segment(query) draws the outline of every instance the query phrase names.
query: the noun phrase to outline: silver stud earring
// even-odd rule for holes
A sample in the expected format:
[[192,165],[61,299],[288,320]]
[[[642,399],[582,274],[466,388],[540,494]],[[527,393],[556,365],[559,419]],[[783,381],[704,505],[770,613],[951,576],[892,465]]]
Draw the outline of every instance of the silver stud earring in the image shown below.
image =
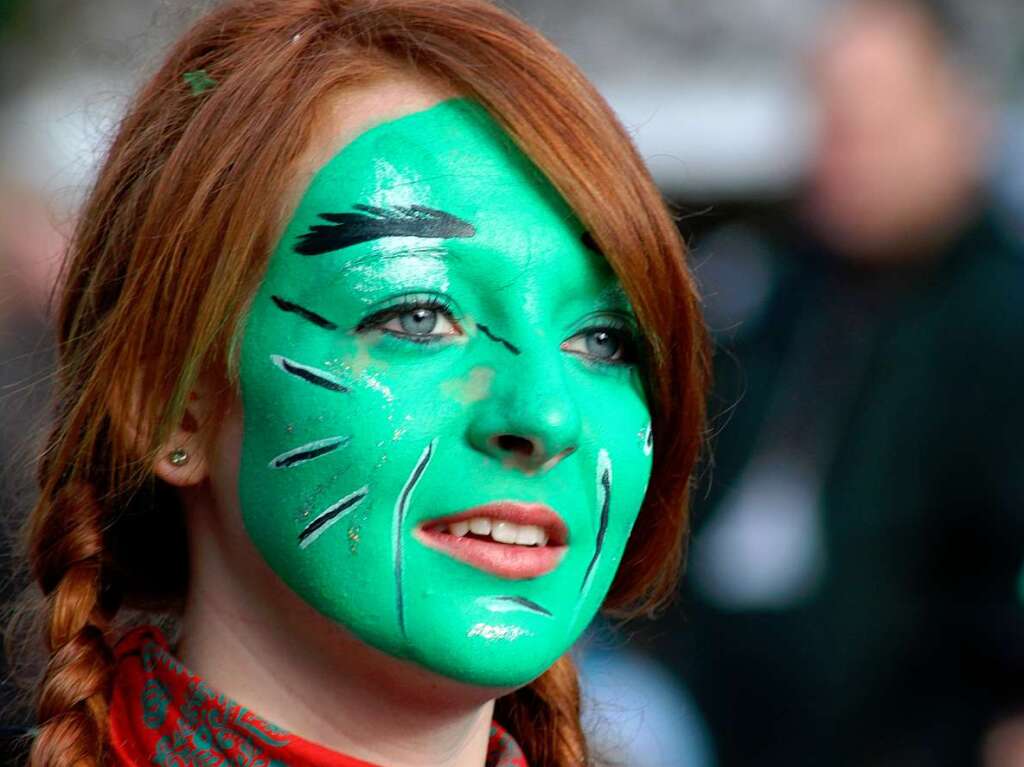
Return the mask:
[[185,465],[189,460],[189,454],[184,450],[179,448],[172,451],[168,456],[169,462],[174,466],[179,467]]

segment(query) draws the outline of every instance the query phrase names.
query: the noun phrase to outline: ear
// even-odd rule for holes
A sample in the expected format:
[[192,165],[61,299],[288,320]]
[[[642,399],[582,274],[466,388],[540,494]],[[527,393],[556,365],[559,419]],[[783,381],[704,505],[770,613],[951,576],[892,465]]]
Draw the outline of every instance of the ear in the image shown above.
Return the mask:
[[[181,419],[159,446],[152,460],[151,469],[156,476],[171,485],[182,487],[198,485],[207,478],[210,464],[210,429],[201,427],[208,426],[215,415],[216,400],[213,387],[207,381],[200,379],[189,393]],[[144,406],[145,398],[141,375],[133,383],[119,386],[115,384],[111,389],[111,418],[116,433],[130,454],[138,455],[149,452],[151,443],[149,418]]]
[[208,478],[210,464],[210,447],[209,430],[200,428],[209,424],[214,411],[214,404],[211,390],[201,382],[197,382],[187,399],[186,407],[180,421],[161,444],[153,463],[153,473],[170,485],[181,487],[196,486]]

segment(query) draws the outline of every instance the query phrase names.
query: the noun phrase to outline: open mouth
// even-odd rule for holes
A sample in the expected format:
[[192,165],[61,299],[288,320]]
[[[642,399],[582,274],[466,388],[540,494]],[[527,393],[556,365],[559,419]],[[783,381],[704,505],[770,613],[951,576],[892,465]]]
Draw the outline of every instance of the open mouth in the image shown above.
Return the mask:
[[481,570],[509,579],[526,579],[539,577],[555,569],[567,550],[568,531],[564,521],[546,505],[502,501],[475,507],[456,514],[423,522],[414,532],[414,536],[425,545]]

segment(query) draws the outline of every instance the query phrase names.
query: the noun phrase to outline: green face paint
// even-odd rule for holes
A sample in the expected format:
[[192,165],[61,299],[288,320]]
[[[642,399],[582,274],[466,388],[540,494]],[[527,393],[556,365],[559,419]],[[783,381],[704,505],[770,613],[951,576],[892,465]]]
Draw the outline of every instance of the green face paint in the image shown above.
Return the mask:
[[[644,495],[650,471],[649,415],[639,374],[627,357],[635,323],[616,279],[560,196],[481,107],[455,99],[370,129],[344,148],[315,176],[277,247],[247,319],[242,342],[241,385],[245,418],[239,491],[246,530],[268,563],[300,597],[374,647],[461,681],[494,686],[521,685],[545,670],[581,633],[607,593]],[[472,521],[452,517],[489,503]],[[493,542],[518,531],[520,544]],[[511,523],[540,521],[544,532]],[[546,506],[558,516],[529,516]],[[527,545],[546,533],[547,546]]]

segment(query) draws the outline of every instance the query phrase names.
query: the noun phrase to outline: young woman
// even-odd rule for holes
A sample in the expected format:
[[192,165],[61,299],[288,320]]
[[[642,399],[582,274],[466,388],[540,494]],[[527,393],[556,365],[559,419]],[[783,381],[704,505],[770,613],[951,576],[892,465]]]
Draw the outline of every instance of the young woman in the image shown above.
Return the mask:
[[[599,608],[623,615],[649,611],[673,589],[678,569],[689,479],[702,431],[706,355],[697,302],[674,224],[620,124],[579,72],[534,30],[480,0],[239,0],[221,5],[187,32],[129,109],[81,218],[66,266],[58,324],[61,362],[55,424],[40,468],[41,498],[29,521],[29,559],[45,601],[49,663],[39,690],[32,765],[579,765],[587,762],[570,648]],[[119,607],[179,616],[173,637],[152,627],[116,628]]]

